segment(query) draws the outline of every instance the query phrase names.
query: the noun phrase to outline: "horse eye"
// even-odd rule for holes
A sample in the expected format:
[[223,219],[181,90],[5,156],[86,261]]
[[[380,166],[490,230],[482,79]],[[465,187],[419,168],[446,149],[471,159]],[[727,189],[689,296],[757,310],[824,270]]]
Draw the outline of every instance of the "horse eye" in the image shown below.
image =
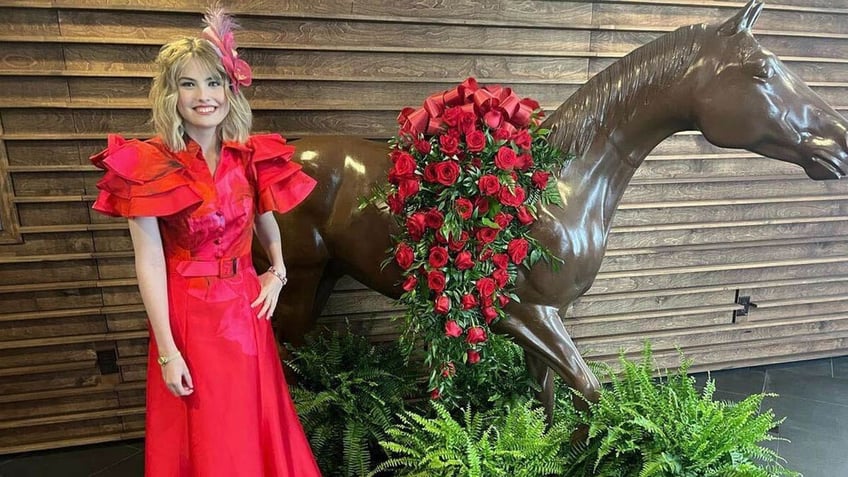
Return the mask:
[[774,69],[768,61],[764,60],[760,60],[751,64],[751,69],[754,77],[762,80],[766,80],[772,77],[774,73]]

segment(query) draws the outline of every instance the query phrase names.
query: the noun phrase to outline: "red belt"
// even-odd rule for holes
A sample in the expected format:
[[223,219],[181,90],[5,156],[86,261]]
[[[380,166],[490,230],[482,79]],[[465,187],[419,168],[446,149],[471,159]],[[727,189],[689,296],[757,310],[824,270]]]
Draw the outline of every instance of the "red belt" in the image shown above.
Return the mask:
[[239,258],[229,258],[211,261],[195,260],[174,260],[168,263],[176,272],[185,277],[193,277],[216,276],[220,278],[227,278],[237,275],[239,271],[253,265],[250,254]]

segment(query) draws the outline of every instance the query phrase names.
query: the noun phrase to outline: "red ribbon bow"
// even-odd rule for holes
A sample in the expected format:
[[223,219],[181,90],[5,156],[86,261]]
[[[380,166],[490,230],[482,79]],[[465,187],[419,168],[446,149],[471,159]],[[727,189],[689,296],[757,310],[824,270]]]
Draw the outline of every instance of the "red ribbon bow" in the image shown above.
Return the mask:
[[443,115],[448,108],[459,107],[465,111],[471,111],[482,117],[489,128],[506,127],[511,132],[528,127],[531,121],[532,115],[539,107],[538,102],[529,98],[520,99],[510,88],[504,88],[499,85],[480,87],[475,78],[470,77],[455,88],[429,96],[424,102],[423,106],[417,109],[408,107],[403,109],[397,119],[401,129],[401,134],[409,134],[415,137],[422,133],[429,135],[436,134],[443,130]]

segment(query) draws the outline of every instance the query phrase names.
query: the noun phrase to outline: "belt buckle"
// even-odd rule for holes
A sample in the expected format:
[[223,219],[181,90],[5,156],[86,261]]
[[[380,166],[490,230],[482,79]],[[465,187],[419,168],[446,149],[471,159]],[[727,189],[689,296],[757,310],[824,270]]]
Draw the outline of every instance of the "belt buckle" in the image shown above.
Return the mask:
[[232,259],[227,259],[219,260],[219,278],[229,278],[235,276],[237,272],[238,260],[234,258]]

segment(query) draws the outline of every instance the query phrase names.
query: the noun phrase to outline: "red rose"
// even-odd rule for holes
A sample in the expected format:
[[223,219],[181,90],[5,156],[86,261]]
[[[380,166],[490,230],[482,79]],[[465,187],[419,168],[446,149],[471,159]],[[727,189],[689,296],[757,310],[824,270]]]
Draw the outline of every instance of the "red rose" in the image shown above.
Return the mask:
[[510,131],[507,127],[499,127],[494,131],[493,136],[494,141],[505,141],[509,139],[512,135]]
[[407,276],[402,286],[402,289],[407,292],[411,291],[416,287],[418,282],[417,278],[413,275],[408,275],[410,276]]
[[393,156],[395,174],[400,177],[404,177],[411,176],[414,172],[416,168],[416,161],[408,152],[402,152]]
[[425,217],[425,225],[430,228],[437,230],[441,228],[444,222],[444,215],[437,208],[433,208],[426,212]]
[[492,256],[492,260],[495,265],[497,269],[505,269],[508,267],[509,259],[508,254],[499,253]]
[[397,245],[395,253],[395,259],[398,264],[401,268],[405,270],[409,268],[414,260],[414,250],[407,244],[402,242]]
[[462,112],[461,107],[451,107],[444,112],[442,116],[442,121],[446,124],[451,127],[455,127],[459,122]]
[[442,153],[448,156],[455,155],[459,150],[458,146],[459,142],[458,138],[452,135],[448,134],[444,134],[439,137],[440,148]]
[[420,184],[418,180],[413,178],[414,179],[402,179],[399,184],[398,189],[398,197],[405,201],[408,198],[418,193],[420,188]]
[[519,186],[515,186],[513,191],[511,191],[506,187],[501,188],[498,197],[500,203],[504,205],[516,207],[522,205],[526,197],[526,194],[523,188]]
[[494,307],[490,306],[482,308],[482,314],[486,323],[486,324],[490,324],[498,317],[497,311]]
[[428,261],[429,265],[433,268],[439,268],[445,266],[447,263],[449,258],[447,249],[445,247],[435,246],[430,248],[429,253],[429,257]]
[[446,314],[450,311],[451,305],[450,298],[444,295],[439,295],[434,302],[434,311],[438,314]]
[[542,171],[536,171],[532,174],[531,179],[534,185],[538,188],[544,190],[547,186],[550,175],[549,173]]
[[491,110],[484,114],[484,122],[490,129],[494,129],[499,128],[503,121],[503,116],[499,111],[495,110]]
[[485,148],[486,142],[485,134],[482,131],[476,130],[466,134],[466,141],[467,147],[470,152],[480,152]]
[[491,174],[487,174],[482,176],[478,179],[478,187],[480,191],[483,195],[489,196],[493,196],[497,194],[501,188],[500,183],[497,177]]
[[478,157],[473,157],[470,162],[471,166],[475,167],[479,169],[482,168],[482,160]]
[[481,297],[489,297],[495,292],[496,286],[495,282],[492,278],[484,277],[477,280],[476,287],[478,292]]
[[404,200],[397,195],[399,194],[391,194],[387,196],[386,201],[390,211],[395,215],[399,215],[403,210]]
[[414,141],[414,147],[420,154],[425,155],[429,154],[431,150],[431,146],[428,140],[419,139]]
[[389,157],[392,163],[394,164],[397,160],[398,156],[402,154],[408,154],[407,152],[402,149],[392,149],[390,152]]
[[440,397],[440,393],[439,389],[432,389],[430,395],[431,400],[438,400]]
[[510,298],[506,295],[499,295],[498,297],[498,301],[501,307],[502,308],[506,306],[510,301]]
[[520,154],[517,158],[515,167],[520,170],[526,170],[533,166],[534,162],[530,154]]
[[393,167],[389,169],[388,174],[388,182],[391,184],[397,184],[401,181],[402,177],[398,176],[394,167]]
[[461,251],[455,259],[455,263],[456,267],[460,270],[465,270],[470,269],[474,267],[474,263],[471,256],[471,253],[467,251]]
[[521,264],[527,256],[529,247],[529,243],[523,238],[517,238],[508,242],[507,251],[512,262],[516,264]]
[[437,176],[435,167],[435,163],[430,163],[425,166],[423,174],[424,178],[427,182],[437,182]]
[[472,111],[464,111],[460,117],[459,122],[459,128],[466,134],[474,130],[476,126],[477,120],[477,115]]
[[458,198],[455,203],[455,209],[459,215],[463,220],[468,220],[472,215],[473,209],[473,205],[471,201],[466,198]]
[[478,215],[484,215],[488,213],[490,206],[489,200],[485,197],[479,195],[474,201],[476,209],[478,210]]
[[435,169],[436,181],[442,185],[449,186],[455,183],[459,176],[460,172],[460,168],[456,161],[448,160],[435,163]]
[[463,329],[453,320],[450,320],[445,323],[445,336],[453,338],[459,337],[463,333]]
[[529,133],[526,129],[522,129],[516,133],[513,137],[514,142],[520,149],[527,150],[531,148],[532,139]]
[[467,332],[466,342],[472,345],[485,342],[487,339],[486,333],[484,329],[480,327],[476,327],[469,328]]
[[517,218],[522,225],[529,225],[533,223],[535,219],[530,213],[526,206],[522,205],[517,208]]
[[505,269],[496,269],[491,275],[498,287],[498,288],[502,288],[508,283],[509,277],[508,271]]
[[510,147],[506,146],[502,146],[498,151],[495,157],[495,165],[499,168],[503,170],[510,170],[514,168],[517,162],[517,157],[515,151]]
[[467,242],[469,238],[469,235],[467,231],[462,231],[459,238],[454,240],[452,236],[448,245],[449,250],[456,252],[464,249]]
[[416,212],[408,217],[406,221],[406,226],[409,233],[412,239],[416,241],[420,240],[425,230],[425,214],[421,212]]
[[494,252],[491,248],[486,248],[480,256],[479,259],[482,262],[490,260],[493,256]]
[[470,364],[477,364],[480,360],[480,355],[478,351],[474,350],[467,350],[467,362]]
[[440,293],[444,291],[446,284],[446,276],[442,271],[436,270],[428,273],[428,288],[436,293]]
[[502,212],[495,215],[494,220],[499,226],[501,229],[505,229],[513,220],[513,215]]
[[467,310],[475,308],[478,304],[477,299],[471,294],[467,294],[462,296],[461,301],[461,305],[463,310]]
[[500,230],[488,227],[484,227],[477,230],[476,235],[477,240],[484,244],[492,243],[497,237]]

